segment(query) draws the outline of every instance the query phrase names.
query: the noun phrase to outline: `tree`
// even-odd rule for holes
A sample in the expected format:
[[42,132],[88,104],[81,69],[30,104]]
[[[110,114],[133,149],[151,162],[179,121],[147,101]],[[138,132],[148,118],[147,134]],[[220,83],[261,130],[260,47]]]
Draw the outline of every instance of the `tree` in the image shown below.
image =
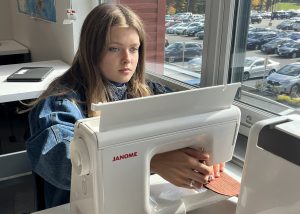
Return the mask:
[[187,9],[188,3],[187,5],[187,0],[176,0],[177,2],[176,7],[178,12],[187,12],[188,8]]
[[176,1],[174,0],[167,0],[166,3],[166,14],[175,14],[176,12]]
[[268,11],[269,11],[272,6],[273,1],[271,0],[265,0],[265,10]]
[[205,0],[190,0],[189,3],[189,11],[196,14],[204,14],[205,12],[205,4],[206,4]]
[[251,0],[252,8],[256,10],[260,9],[261,7],[261,0]]

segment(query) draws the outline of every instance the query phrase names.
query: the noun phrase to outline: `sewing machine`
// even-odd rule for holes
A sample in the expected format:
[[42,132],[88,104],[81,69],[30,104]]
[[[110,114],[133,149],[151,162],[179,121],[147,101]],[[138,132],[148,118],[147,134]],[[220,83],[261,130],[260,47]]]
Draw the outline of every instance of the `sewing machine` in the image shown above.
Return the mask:
[[94,105],[93,110],[102,112],[100,117],[84,119],[76,123],[74,140],[71,144],[71,158],[73,168],[72,172],[70,208],[72,214],[87,213],[109,214],[122,213],[139,214],[144,213],[175,214],[184,214],[188,212],[224,199],[224,197],[210,191],[184,190],[178,187],[170,187],[168,183],[156,185],[150,183],[150,160],[156,154],[186,147],[202,148],[210,154],[209,165],[231,160],[240,122],[240,110],[232,104],[235,95],[240,84],[230,84],[230,85],[199,89],[136,99]]
[[251,128],[248,141],[245,161],[243,169],[241,188],[236,214],[281,214],[285,213],[292,214],[300,214],[300,189],[299,185],[300,171],[300,115],[288,115],[260,121]]
[[[94,109],[101,109],[101,117],[79,121],[76,126],[76,134],[75,139],[72,143],[72,156],[73,168],[71,194],[71,203],[36,213],[39,214],[100,213],[165,213],[214,214],[218,213],[227,214],[280,214],[284,213],[298,214],[300,209],[300,189],[298,183],[300,175],[299,167],[300,163],[300,115],[290,115],[272,118],[258,122],[251,129],[248,140],[246,157],[243,171],[240,196],[228,198],[215,194],[208,190],[203,192],[195,190],[189,190],[172,186],[167,181],[155,180],[159,175],[149,176],[149,163],[152,156],[157,153],[188,146],[199,146],[206,149],[212,156],[211,163],[230,160],[234,144],[239,121],[239,110],[231,106],[229,101],[233,96],[236,85],[231,87],[232,91],[228,91],[231,95],[218,103],[212,111],[207,111],[208,107],[216,101],[209,99],[203,105],[197,104],[197,97],[207,98],[210,93],[222,93],[224,88],[217,88],[210,90],[201,89],[202,93],[195,92],[193,101],[187,111],[177,119],[168,113],[175,111],[175,116],[188,101],[184,94],[178,96],[185,102],[178,102],[178,106],[173,106],[170,97],[165,97],[166,101],[155,113],[147,112],[151,115],[143,117],[143,110],[138,106],[127,112],[132,103],[124,101],[126,114],[122,110],[111,120],[103,116],[113,111],[120,110],[120,106],[111,106],[106,104],[98,106]],[[149,100],[148,106],[142,105],[148,110],[156,110]],[[159,123],[151,124],[158,120],[158,115],[163,117]],[[142,138],[131,140],[135,135],[144,136]],[[136,113],[135,119],[144,118],[139,121],[132,118],[132,113]],[[229,133],[223,135],[226,128]],[[118,123],[122,121],[127,121],[126,124]],[[138,124],[143,126],[134,128]],[[142,124],[146,117],[148,120]],[[124,119],[118,117],[129,117]],[[223,140],[219,141],[221,135]]]

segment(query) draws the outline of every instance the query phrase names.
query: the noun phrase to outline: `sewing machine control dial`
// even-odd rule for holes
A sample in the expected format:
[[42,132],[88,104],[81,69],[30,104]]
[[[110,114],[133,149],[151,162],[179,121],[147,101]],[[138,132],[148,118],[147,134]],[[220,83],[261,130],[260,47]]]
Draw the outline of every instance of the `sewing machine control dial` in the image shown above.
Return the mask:
[[81,176],[89,174],[90,170],[90,163],[88,150],[84,141],[80,138],[75,141],[72,141],[71,144],[71,158],[72,166],[76,173]]

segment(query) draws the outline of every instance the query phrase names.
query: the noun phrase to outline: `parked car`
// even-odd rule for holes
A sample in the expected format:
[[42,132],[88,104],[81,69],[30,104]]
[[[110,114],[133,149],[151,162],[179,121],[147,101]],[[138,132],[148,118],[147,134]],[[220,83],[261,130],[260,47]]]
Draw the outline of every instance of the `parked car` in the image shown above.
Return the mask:
[[293,41],[292,39],[288,38],[277,38],[273,40],[272,40],[269,42],[262,45],[261,50],[263,52],[269,54],[273,54],[278,52],[278,47],[282,47],[280,46],[287,44],[289,42]]
[[250,20],[252,24],[257,23],[261,23],[262,21],[262,17],[258,14],[254,14],[256,15],[251,15]]
[[295,16],[293,17],[292,17],[288,20],[292,20],[295,21],[300,20],[300,16]]
[[184,23],[176,23],[178,24],[174,24],[173,26],[167,28],[166,31],[167,34],[175,34],[176,32],[176,28],[180,26],[186,24]]
[[300,56],[300,43],[298,42],[294,41],[292,42],[286,43],[286,44],[278,48],[278,53],[276,53],[280,56],[284,57],[288,57],[295,58]]
[[270,41],[276,37],[278,35],[274,32],[269,32],[265,31],[267,32],[257,32],[250,35],[248,35],[247,44],[247,49],[252,50],[259,50],[263,44],[264,44]]
[[200,73],[202,64],[202,57],[197,57],[193,59],[189,61],[188,61],[187,65],[188,63],[188,68],[190,71],[194,71],[195,72]]
[[286,20],[282,22],[276,26],[277,29],[286,30],[293,30],[293,26],[295,22],[294,20]]
[[290,34],[290,38],[294,40],[299,40],[300,38],[300,33],[298,32],[294,32]]
[[185,29],[186,31],[186,29],[189,24],[190,23],[183,23],[183,24],[177,27],[176,28],[174,32],[174,34],[180,35],[178,34],[181,34]]
[[293,25],[293,30],[296,31],[300,31],[300,21],[298,20],[297,19]]
[[273,73],[266,78],[265,80],[267,87],[268,88],[273,91],[280,94],[284,93],[294,97],[300,97],[300,63],[294,63],[286,65],[284,67],[280,68],[277,72]]
[[279,67],[280,63],[272,60],[267,60],[267,64],[265,66],[266,60],[266,59],[262,57],[246,57],[244,62],[244,66],[243,79],[245,81],[251,78],[257,77],[261,77],[266,76],[276,71]]
[[200,22],[194,22],[190,23],[186,23],[186,25],[183,25],[177,28],[176,29],[176,34],[179,35],[186,35],[187,30],[189,27],[198,26],[200,25]]
[[270,19],[271,17],[271,12],[265,12],[261,14],[262,18],[265,19]]
[[251,25],[249,25],[248,35],[252,34],[253,33],[258,32],[273,31],[269,28],[264,28],[258,27],[254,27]]
[[204,27],[204,26],[200,24],[197,26],[188,27],[186,31],[186,35],[191,36],[195,36],[195,34],[201,31],[203,31]]
[[274,11],[275,12],[272,12],[271,17],[272,21],[274,19],[285,19],[290,18],[288,13],[284,11]]
[[165,61],[171,62],[178,61],[189,60],[202,55],[202,53],[203,49],[201,44],[194,42],[176,42],[172,44],[165,48]]
[[275,32],[277,33],[277,36],[275,37],[280,38],[288,38],[286,37],[290,38],[292,34],[293,33],[295,32],[287,31],[276,31],[278,32],[274,31]]
[[167,28],[179,23],[183,23],[180,21],[168,20],[170,21],[166,21],[165,23],[165,27]]
[[199,39],[203,40],[204,38],[204,30],[200,31],[199,32],[195,34],[195,38],[196,37]]

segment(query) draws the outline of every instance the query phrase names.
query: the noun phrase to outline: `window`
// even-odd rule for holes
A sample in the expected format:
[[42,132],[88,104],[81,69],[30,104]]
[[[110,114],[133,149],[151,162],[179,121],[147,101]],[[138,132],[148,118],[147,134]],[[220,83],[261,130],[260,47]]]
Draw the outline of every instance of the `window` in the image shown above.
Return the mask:
[[[237,7],[235,25],[233,29],[235,31],[233,49],[231,57],[231,64],[230,68],[231,74],[231,81],[243,80],[243,88],[240,102],[247,104],[249,106],[253,106],[257,109],[268,112],[272,114],[277,115],[293,112],[299,110],[300,106],[299,101],[299,93],[297,77],[287,85],[283,80],[284,76],[278,77],[279,81],[272,85],[274,78],[284,66],[296,62],[298,57],[300,57],[299,44],[297,41],[299,35],[293,27],[297,24],[297,18],[298,14],[293,12],[295,8],[295,4],[289,3],[285,12],[281,11],[281,4],[276,1],[244,1],[238,1],[239,3]],[[257,76],[254,72],[248,72],[247,68],[241,66],[239,62],[245,58],[245,61],[250,57],[259,57],[268,62],[266,66],[263,66],[264,75]],[[248,25],[248,18],[256,15],[262,17],[261,21],[252,23]],[[292,26],[287,24],[292,23]],[[291,88],[292,85],[296,88]]]
[[259,61],[255,63],[254,66],[260,66],[264,65],[264,61]]
[[[135,1],[123,0],[119,3],[124,3],[133,8],[142,18],[146,25],[147,34],[152,37],[148,41],[148,55],[146,68],[152,78],[167,81],[171,85],[180,90],[188,88],[209,86],[237,82],[242,82],[242,90],[235,103],[242,109],[242,117],[240,133],[247,137],[251,125],[257,121],[278,115],[288,114],[292,112],[298,112],[300,108],[300,75],[293,75],[282,77],[282,80],[276,82],[271,78],[281,73],[281,69],[286,65],[290,65],[291,72],[299,65],[290,64],[297,62],[300,55],[300,43],[297,41],[300,37],[295,23],[300,19],[295,11],[294,4],[290,4],[290,10],[286,12],[280,11],[280,3],[276,1],[254,1],[232,0],[227,1],[215,0],[170,0],[162,1],[156,0],[146,1]],[[147,4],[147,10],[141,9],[143,4]],[[291,79],[283,81],[285,77]],[[244,144],[241,148],[246,149]]]

